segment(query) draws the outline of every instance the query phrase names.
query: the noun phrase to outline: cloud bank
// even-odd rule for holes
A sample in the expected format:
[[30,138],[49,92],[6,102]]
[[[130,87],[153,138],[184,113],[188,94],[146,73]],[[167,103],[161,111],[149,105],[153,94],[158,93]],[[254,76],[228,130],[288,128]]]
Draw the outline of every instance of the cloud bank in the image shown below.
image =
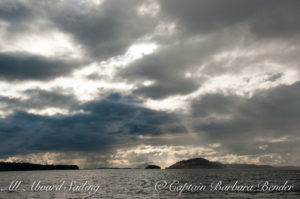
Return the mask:
[[1,142],[0,159],[10,161],[25,161],[49,163],[78,163],[82,168],[108,166],[133,166],[148,162],[156,162],[165,166],[178,160],[199,156],[226,162],[244,162],[260,164],[299,165],[299,122],[300,110],[298,105],[300,89],[299,44],[299,0],[246,1],[230,0],[226,1],[208,0],[183,2],[179,0],[146,1],[128,0],[121,1],[109,0],[100,1],[94,0],[77,1],[67,0],[55,1],[9,0],[0,2],[0,132]]

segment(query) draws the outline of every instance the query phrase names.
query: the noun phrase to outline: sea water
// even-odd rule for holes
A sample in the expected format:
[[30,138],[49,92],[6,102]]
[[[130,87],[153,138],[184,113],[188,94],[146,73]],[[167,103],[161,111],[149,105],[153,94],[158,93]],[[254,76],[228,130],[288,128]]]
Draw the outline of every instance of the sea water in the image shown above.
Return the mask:
[[253,169],[194,169],[172,170],[154,170],[132,169],[100,169],[98,170],[71,170],[49,171],[32,171],[0,172],[0,198],[6,199],[11,198],[62,198],[103,198],[107,199],[112,198],[126,199],[141,198],[225,198],[268,198],[272,199],[281,198],[300,198],[300,170],[261,169],[257,170]]

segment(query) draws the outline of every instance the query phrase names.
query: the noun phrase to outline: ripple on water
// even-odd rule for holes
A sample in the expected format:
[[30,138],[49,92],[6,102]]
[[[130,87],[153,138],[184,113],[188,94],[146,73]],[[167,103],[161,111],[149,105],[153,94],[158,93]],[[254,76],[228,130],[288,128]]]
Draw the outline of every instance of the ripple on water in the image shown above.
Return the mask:
[[6,191],[0,192],[0,198],[12,198],[16,199],[21,198],[39,198],[43,199],[54,198],[85,199],[83,198],[118,198],[122,199],[147,198],[160,198],[171,199],[179,194],[167,190],[163,190],[159,192],[155,191],[154,186],[156,182],[163,180],[170,182],[176,180],[182,183],[200,183],[208,185],[213,182],[221,181],[230,183],[237,180],[242,183],[248,184],[261,182],[266,180],[273,183],[283,183],[287,180],[296,187],[290,192],[216,192],[211,191],[195,192],[183,192],[181,195],[182,198],[270,198],[274,199],[279,198],[291,198],[298,199],[300,194],[300,170],[291,171],[279,170],[220,170],[145,170],[125,169],[127,170],[87,170],[53,171],[36,171],[14,172],[1,172],[0,175],[1,180],[0,187],[4,187],[9,185],[12,180],[22,180],[22,186],[27,186],[29,188],[32,182],[40,180],[43,184],[56,184],[65,180],[66,182],[75,181],[80,182],[87,181],[94,185],[100,185],[99,191],[93,195],[80,191],[72,192],[60,191],[62,192],[41,192],[19,191],[12,192]]

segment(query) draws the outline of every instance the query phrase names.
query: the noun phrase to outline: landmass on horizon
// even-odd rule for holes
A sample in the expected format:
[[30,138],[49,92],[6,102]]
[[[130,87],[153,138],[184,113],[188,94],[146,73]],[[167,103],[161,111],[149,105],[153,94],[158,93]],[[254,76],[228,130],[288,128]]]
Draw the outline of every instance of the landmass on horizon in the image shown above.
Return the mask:
[[193,159],[183,160],[178,162],[168,167],[165,168],[168,169],[222,169],[231,168],[238,169],[236,168],[249,169],[271,169],[276,167],[274,167],[269,165],[265,165],[247,164],[225,164],[218,162],[210,161],[206,159],[202,158],[191,158]]
[[[236,163],[230,164],[225,164],[218,162],[210,161],[206,159],[202,158],[191,158],[193,159],[182,160],[175,163],[165,168],[166,169],[300,169],[300,167],[294,166],[276,166],[266,165],[246,164],[240,164]],[[154,169],[152,168],[160,169],[161,167],[151,162],[152,163],[145,163],[133,168],[110,167],[106,167],[96,168],[99,169]]]
[[[235,163],[231,164],[225,164],[215,161],[210,161],[206,159],[202,158],[191,158],[193,159],[182,160],[175,163],[165,168],[166,169],[300,169],[300,167],[294,166],[275,166],[267,165],[245,164],[239,164]],[[46,165],[26,163],[20,163],[0,162],[0,171],[17,171],[40,170],[79,170],[79,167],[76,165]],[[145,163],[134,168],[126,167],[123,168],[119,167],[100,167],[95,169],[161,169],[161,167],[152,163],[150,164]]]
[[20,163],[12,162],[14,163],[6,162],[0,162],[0,171],[21,171],[40,170],[79,170],[79,167],[76,165],[46,165],[27,163]]

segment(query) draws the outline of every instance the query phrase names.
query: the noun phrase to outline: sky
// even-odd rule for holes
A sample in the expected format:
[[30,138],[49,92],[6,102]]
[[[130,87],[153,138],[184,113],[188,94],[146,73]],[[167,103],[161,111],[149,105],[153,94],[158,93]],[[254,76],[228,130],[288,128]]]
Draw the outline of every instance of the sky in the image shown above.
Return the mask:
[[183,159],[201,157],[224,163],[244,163],[282,165],[300,165],[300,104],[300,59],[300,0],[225,0],[192,0],[188,1],[174,0],[38,0],[0,0],[0,161],[28,162],[46,164],[76,164],[83,168],[112,167],[134,167],[146,163],[153,163],[165,167]]

